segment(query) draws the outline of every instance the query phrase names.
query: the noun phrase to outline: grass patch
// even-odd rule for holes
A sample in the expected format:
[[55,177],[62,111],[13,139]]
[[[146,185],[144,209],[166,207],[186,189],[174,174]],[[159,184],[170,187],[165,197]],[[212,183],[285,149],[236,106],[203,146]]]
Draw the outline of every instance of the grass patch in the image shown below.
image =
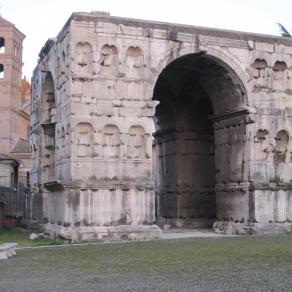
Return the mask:
[[9,242],[14,242],[18,244],[18,247],[29,247],[40,246],[55,245],[59,245],[66,244],[66,241],[62,240],[39,239],[34,240],[30,240],[29,237],[29,231],[24,229],[18,228],[14,228],[16,229],[8,230],[0,229],[0,244],[6,243]]
[[13,291],[22,285],[29,291],[41,291],[44,286],[49,291],[245,291],[291,291],[292,283],[292,235],[284,236],[253,236],[230,238],[206,238],[108,244],[58,247],[53,249],[41,249],[19,250],[16,255],[3,268],[1,272],[1,261],[0,264],[0,274],[4,279],[0,283],[0,287],[9,287]]

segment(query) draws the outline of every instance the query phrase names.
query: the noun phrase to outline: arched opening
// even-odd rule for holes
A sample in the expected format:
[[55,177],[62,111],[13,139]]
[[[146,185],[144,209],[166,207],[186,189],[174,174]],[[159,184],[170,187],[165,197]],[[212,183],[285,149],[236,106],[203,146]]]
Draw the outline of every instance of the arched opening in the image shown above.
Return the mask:
[[55,152],[56,144],[55,146],[56,117],[56,107],[55,90],[53,78],[51,73],[47,72],[42,88],[40,117],[41,119],[41,125],[43,129],[41,137],[42,141],[41,157],[42,165],[42,172],[41,170],[42,182],[45,183],[50,182],[55,180]]
[[4,79],[4,65],[2,64],[0,64],[0,79]]
[[2,37],[0,37],[0,54],[4,54],[5,52],[5,39]]
[[245,127],[244,118],[246,114],[244,107],[246,98],[244,89],[239,78],[230,67],[220,60],[207,54],[190,54],[179,58],[168,64],[158,77],[154,90],[153,99],[159,101],[154,118],[156,130],[154,136],[156,140],[157,154],[156,211],[157,223],[178,226],[211,227],[216,219],[225,220],[242,220],[242,214],[233,205],[232,192],[225,191],[234,183],[239,184],[245,180],[244,175]]

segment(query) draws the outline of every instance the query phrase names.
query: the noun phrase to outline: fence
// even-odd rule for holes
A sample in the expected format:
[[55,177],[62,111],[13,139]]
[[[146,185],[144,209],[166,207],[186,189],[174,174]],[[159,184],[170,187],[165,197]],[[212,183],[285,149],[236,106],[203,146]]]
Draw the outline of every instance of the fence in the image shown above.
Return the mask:
[[4,205],[4,214],[5,216],[14,217],[23,217],[25,206],[25,188],[23,184],[19,182],[18,187],[18,189],[2,186],[0,186],[0,204]]

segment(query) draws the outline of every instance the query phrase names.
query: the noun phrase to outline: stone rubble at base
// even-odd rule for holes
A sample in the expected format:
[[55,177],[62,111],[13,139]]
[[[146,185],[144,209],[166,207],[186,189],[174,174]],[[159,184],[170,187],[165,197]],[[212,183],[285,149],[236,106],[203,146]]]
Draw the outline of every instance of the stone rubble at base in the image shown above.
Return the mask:
[[14,255],[16,255],[16,251],[15,251],[17,244],[18,243],[4,243],[6,244],[1,244],[0,247],[0,260],[7,259],[10,257]]

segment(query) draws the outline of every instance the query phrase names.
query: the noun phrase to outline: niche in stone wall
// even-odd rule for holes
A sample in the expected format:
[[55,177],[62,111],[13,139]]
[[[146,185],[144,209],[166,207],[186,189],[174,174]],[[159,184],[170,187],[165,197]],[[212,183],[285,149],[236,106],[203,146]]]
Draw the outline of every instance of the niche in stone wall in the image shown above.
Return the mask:
[[75,66],[77,74],[78,73],[87,74],[91,74],[92,72],[92,49],[91,45],[87,42],[80,42],[76,45],[75,52],[75,60],[76,66]]
[[121,145],[120,132],[117,126],[113,125],[107,125],[103,128],[102,133],[102,141],[103,157],[106,158],[120,158],[120,147]]
[[129,130],[128,134],[127,145],[127,158],[142,159],[146,158],[146,147],[147,137],[144,128],[140,126],[132,126]]
[[127,66],[128,74],[127,72],[128,77],[133,77],[131,78],[139,77],[139,72],[141,68],[144,68],[144,57],[142,51],[139,47],[134,47],[132,46],[128,48],[126,54],[125,65]]
[[61,74],[65,74],[66,70],[66,56],[64,51],[63,50],[62,55],[60,67]]
[[265,87],[267,82],[266,83],[267,73],[267,62],[263,59],[256,59],[252,65],[252,73],[253,77],[256,81],[256,86],[259,87]]
[[257,160],[268,160],[269,156],[270,157],[274,150],[274,146],[272,143],[271,145],[269,133],[267,130],[260,129],[257,133],[255,139],[255,151],[256,149],[255,155]]
[[48,73],[45,79],[44,85],[43,86],[43,90],[41,100],[41,122],[46,123],[55,123],[56,107],[55,93],[53,79],[51,73]]
[[79,123],[76,127],[76,135],[77,155],[79,157],[89,157],[93,156],[93,151],[94,135],[94,131],[93,126],[89,123]]
[[71,135],[70,137],[71,132],[70,128],[70,124],[68,124],[66,128],[65,143],[66,147],[65,145],[65,157],[68,157],[66,158],[70,157],[70,153],[71,141]]
[[127,49],[126,56],[125,64],[130,67],[139,68],[144,67],[144,59],[142,51],[139,47],[134,47],[132,46]]
[[289,136],[287,132],[288,131],[282,130],[278,132],[275,138],[276,144],[274,156],[274,160],[275,164],[278,164],[286,161],[286,157],[289,139]]
[[61,149],[60,144],[61,136],[60,131],[61,130],[57,129],[56,134],[56,140],[55,145],[56,143],[55,147],[56,151],[56,160],[59,160],[60,159],[62,154],[61,153]]
[[36,159],[36,153],[38,149],[39,137],[39,136],[33,133],[31,133],[29,138],[32,152],[32,155],[33,159]]
[[273,67],[272,67],[274,74],[273,85],[273,89],[278,90],[282,90],[284,89],[285,71],[287,69],[287,65],[285,62],[281,61],[276,61]]
[[61,149],[62,157],[66,156],[65,155],[65,131],[64,127],[62,127],[61,132]]
[[114,67],[118,66],[118,51],[116,47],[113,45],[109,45],[107,44],[103,46],[101,50],[100,65],[104,67]]

